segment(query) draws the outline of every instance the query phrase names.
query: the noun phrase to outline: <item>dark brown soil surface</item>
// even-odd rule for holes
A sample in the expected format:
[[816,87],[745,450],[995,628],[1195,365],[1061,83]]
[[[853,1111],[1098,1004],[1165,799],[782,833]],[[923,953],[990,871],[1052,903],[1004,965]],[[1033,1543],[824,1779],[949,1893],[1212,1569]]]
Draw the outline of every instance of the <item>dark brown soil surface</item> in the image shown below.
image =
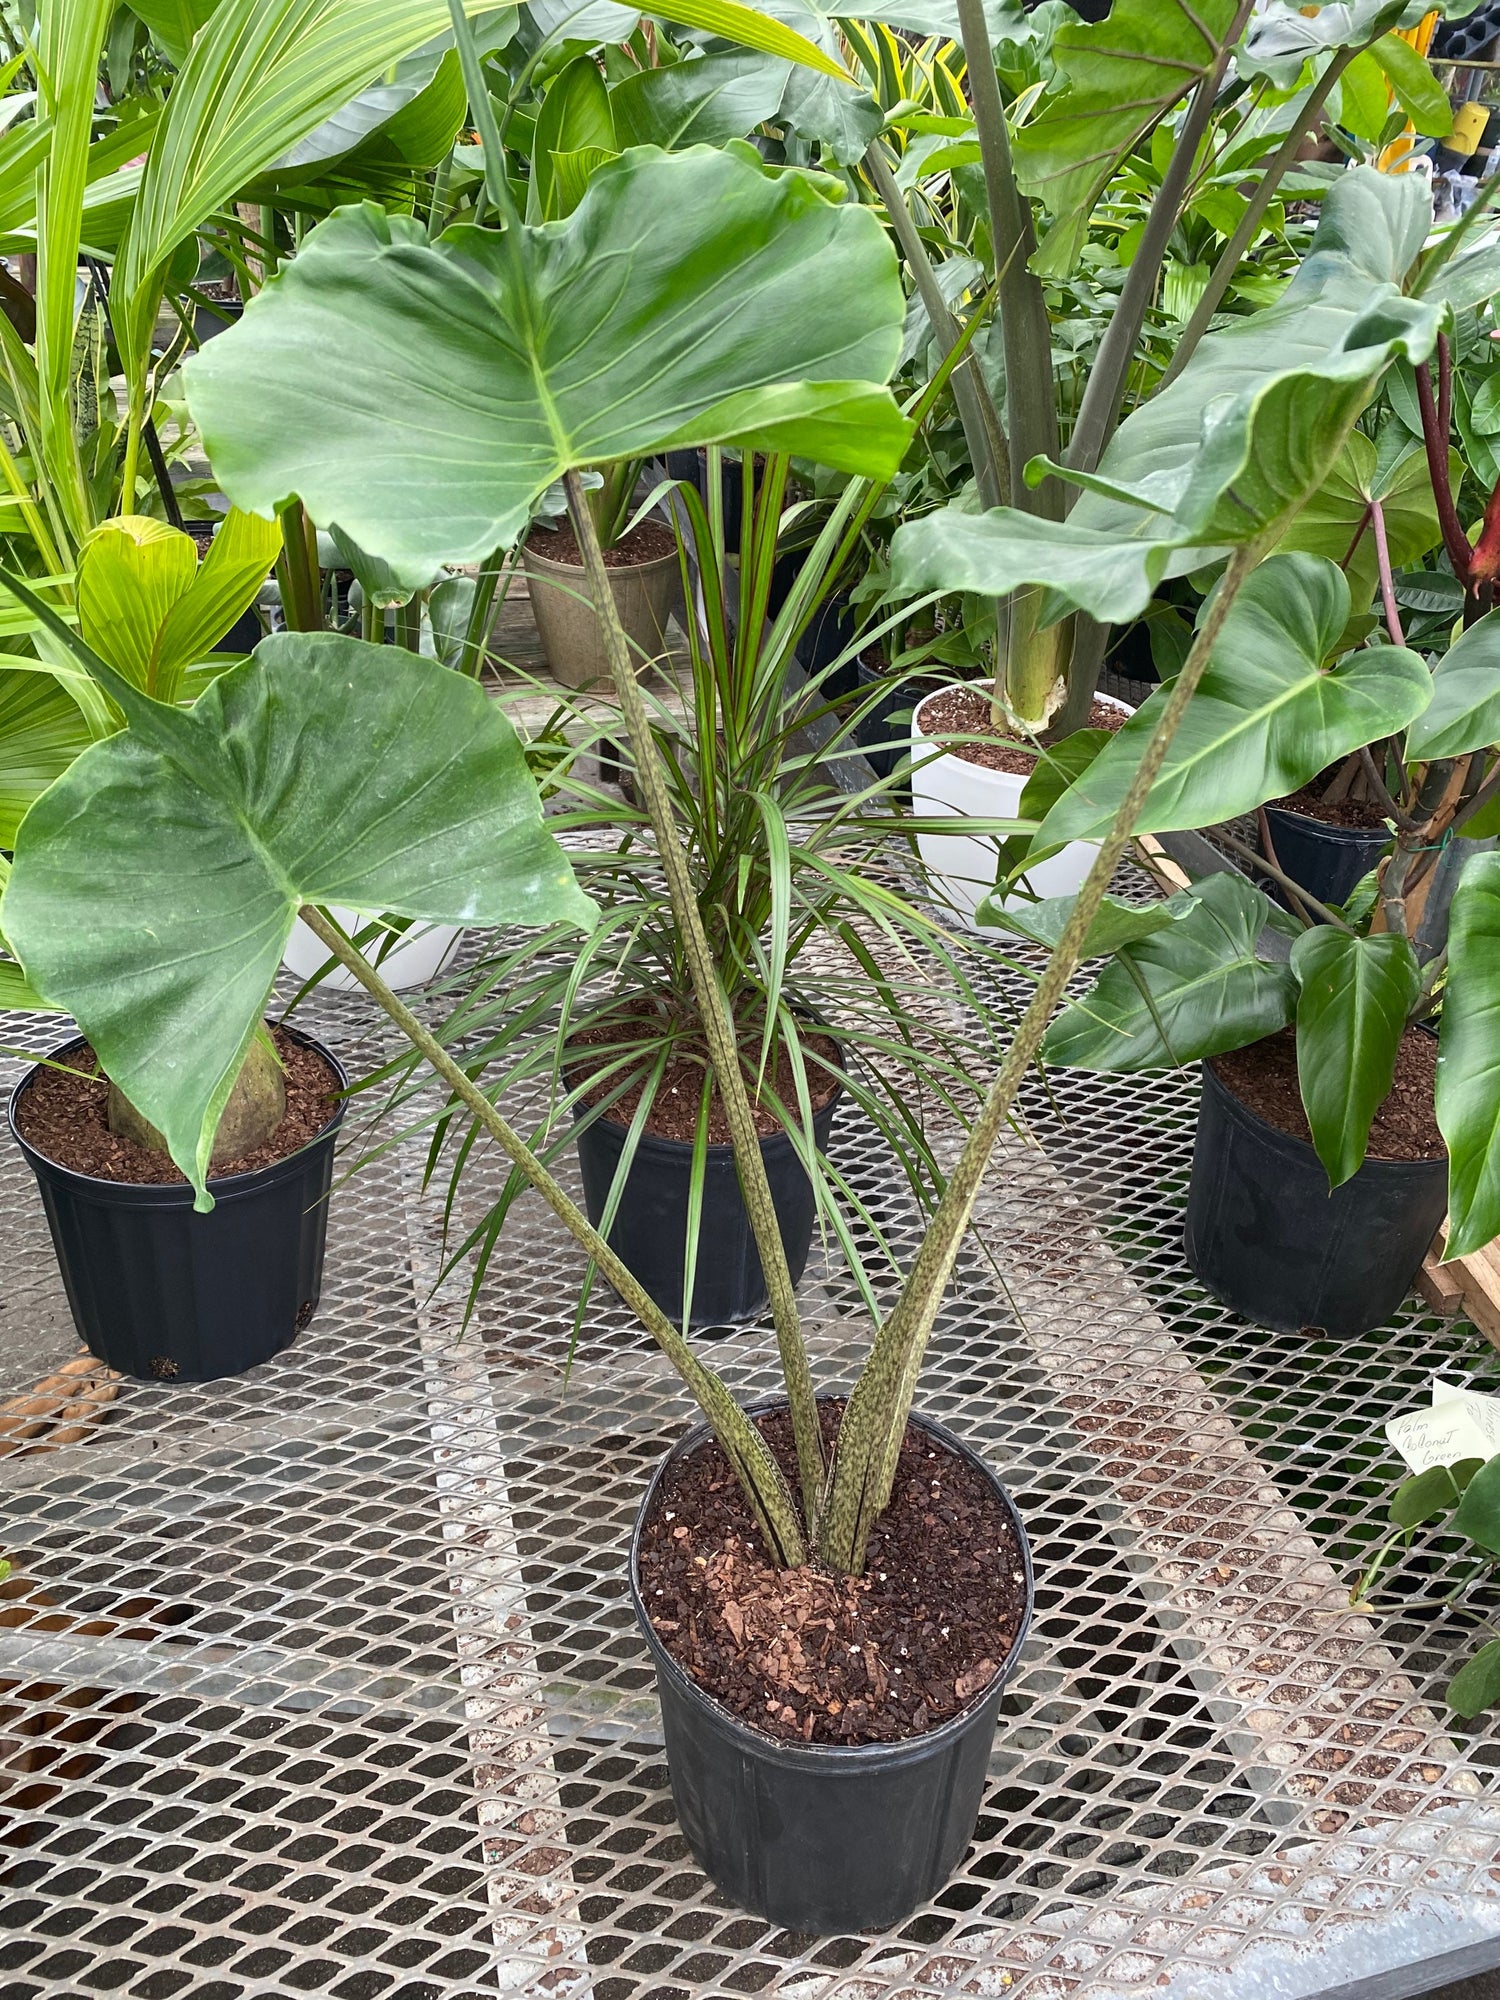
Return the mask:
[[[707,1049],[702,1041],[683,1043],[664,1071],[645,1129],[653,1135],[692,1144],[695,1138]],[[660,1030],[649,1018],[625,1019],[581,1031],[569,1044],[569,1050],[634,1042]],[[784,1045],[779,1051],[772,1086],[773,1093],[791,1107],[797,1103],[795,1071]],[[839,1089],[838,1079],[826,1076],[810,1058],[807,1063],[809,1093],[814,1110],[821,1110]],[[608,1120],[628,1126],[640,1101],[645,1082],[634,1084],[609,1108]],[[717,1089],[710,1100],[709,1141],[715,1144],[730,1143],[730,1131]],[[826,1062],[837,1063],[837,1046],[831,1037],[816,1034],[804,1037],[804,1049]],[[783,1128],[773,1109],[754,1102],[757,1132],[764,1138]],[[747,1081],[753,1089],[759,1057],[758,1044],[746,1054]],[[611,1076],[586,1101],[594,1104],[607,1095],[618,1079]],[[587,1071],[581,1061],[571,1070],[570,1081],[577,1081]]]
[[[925,735],[934,736],[965,734],[986,737],[988,741],[948,745],[952,754],[988,769],[1029,776],[1037,763],[1037,752],[1016,745],[1013,736],[993,725],[988,690],[976,688],[954,688],[928,703],[922,710],[921,725]],[[1086,727],[1118,731],[1129,718],[1127,713],[1096,699],[1092,706]]]
[[1381,830],[1384,826],[1384,818],[1378,805],[1364,800],[1347,798],[1330,805],[1322,797],[1322,791],[1332,778],[1333,772],[1326,772],[1295,794],[1267,802],[1272,805],[1328,825],[1360,830]]
[[[68,1058],[69,1070],[40,1069],[19,1100],[16,1120],[25,1139],[48,1158],[75,1171],[100,1179],[129,1184],[185,1184],[185,1178],[170,1158],[110,1132],[107,1121],[108,1083],[87,1043]],[[327,1126],[334,1111],[339,1083],[323,1058],[277,1028],[272,1036],[285,1066],[287,1113],[266,1144],[214,1168],[211,1185],[224,1177],[268,1166],[302,1148]]]
[[[1011,1521],[985,1479],[948,1449],[910,1425],[904,1441],[891,1505],[873,1529],[865,1577],[854,1581],[811,1567],[779,1572],[771,1563],[722,1448],[712,1441],[676,1463],[666,1475],[642,1537],[640,1585],[652,1623],[664,1644],[695,1681],[746,1722],[769,1736],[792,1741],[851,1744],[897,1740],[934,1729],[966,1707],[992,1682],[1011,1649],[1025,1612],[1024,1570]],[[789,1418],[781,1411],[758,1420],[790,1479],[795,1479]],[[822,1404],[825,1438],[835,1434],[842,1406]]]
[[[1445,1146],[1435,1120],[1434,1097],[1437,1045],[1435,1037],[1408,1026],[1399,1045],[1393,1089],[1374,1114],[1367,1153],[1378,1159],[1417,1161],[1443,1157]],[[1249,1047],[1212,1058],[1213,1068],[1235,1097],[1262,1118],[1282,1131],[1310,1142],[1311,1134],[1298,1087],[1295,1030],[1288,1028]]]
[[[648,516],[618,544],[602,552],[606,567],[625,567],[643,564],[676,552],[676,539],[670,527],[657,517]],[[526,545],[530,550],[550,561],[583,567],[583,560],[571,522],[564,518],[551,530],[539,525],[533,528]]]
[[184,523],[184,529],[195,542],[200,560],[209,552],[218,523],[189,521]]

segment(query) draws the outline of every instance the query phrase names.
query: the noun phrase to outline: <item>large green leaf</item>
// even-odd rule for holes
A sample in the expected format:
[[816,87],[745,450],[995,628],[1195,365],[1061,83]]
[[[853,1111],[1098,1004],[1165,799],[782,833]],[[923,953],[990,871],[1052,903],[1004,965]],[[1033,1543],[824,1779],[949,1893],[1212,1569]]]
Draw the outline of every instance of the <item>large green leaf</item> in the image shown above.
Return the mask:
[[1414,761],[1454,757],[1500,742],[1500,612],[1491,611],[1461,635],[1434,670],[1432,700],[1424,712],[1412,723],[1407,740],[1408,754]]
[[1255,956],[1255,942],[1270,912],[1267,898],[1237,874],[1216,874],[1180,894],[1192,905],[1171,924],[1121,951],[1082,1000],[1071,1003],[1054,1019],[1041,1048],[1044,1062],[1099,1071],[1140,1071],[1182,1064],[1254,1043],[1290,1023],[1295,1007],[1296,981],[1289,965],[1263,962]]
[[1041,200],[1055,219],[1033,261],[1043,275],[1060,276],[1073,267],[1085,242],[1093,209],[1118,165],[1157,121],[1213,71],[1238,7],[1234,0],[1116,0],[1105,19],[1096,23],[1069,22],[1055,29],[1050,47],[1057,80],[1015,135],[1013,148],[1017,174],[1025,190]]
[[[520,231],[513,264],[498,234],[465,227],[432,244],[418,225],[367,206],[336,213],[250,305],[238,326],[206,346],[184,369],[189,401],[222,486],[242,507],[265,514],[296,493],[314,516],[404,573],[429,574],[433,562],[477,560],[524,531],[533,502],[567,469],[684,445],[735,440],[754,448],[793,450],[848,471],[889,477],[902,457],[910,431],[883,383],[899,353],[904,306],[894,255],[873,212],[852,203],[834,207],[796,174],[771,177],[744,159],[697,148],[676,155],[638,148],[599,172],[567,221]],[[338,356],[338,396],[329,396],[329,356]]]
[[1372,1118],[1392,1087],[1398,1049],[1410,1010],[1421,988],[1421,971],[1408,939],[1388,933],[1359,937],[1322,924],[1302,934],[1292,946],[1291,967],[1300,983],[1296,1016],[1299,1085],[1313,1140],[1333,1188],[1348,1180],[1363,1162]]
[[251,660],[218,678],[190,712],[156,704],[106,668],[100,675],[131,726],[85,752],[34,806],[21,828],[2,905],[4,931],[36,989],[74,1014],[112,1077],[163,1136],[206,1207],[204,1180],[217,1121],[262,1013],[299,905],[332,903],[455,924],[590,924],[594,913],[548,830],[513,727],[474,682],[413,654],[332,634],[282,634],[263,642]]
[[[1176,732],[1133,832],[1180,830],[1224,821],[1298,789],[1335,761],[1361,746],[1403,730],[1431,699],[1431,678],[1420,655],[1386,645],[1352,652],[1332,667],[1324,666],[1349,621],[1349,587],[1338,565],[1321,557],[1301,554],[1272,557],[1251,574],[1224,622],[1208,668]],[[1109,742],[1047,816],[1037,837],[1038,846],[1099,835],[1114,818],[1169,697],[1165,688],[1155,692]]]
[[694,144],[715,144],[746,135],[778,111],[790,68],[754,52],[734,51],[639,71],[618,84],[610,91],[610,101],[621,146],[650,145],[677,151]]
[[1478,1250],[1500,1233],[1500,853],[1484,852],[1467,861],[1452,902],[1449,921],[1449,971],[1444,997],[1436,1087],[1437,1122],[1450,1154],[1450,1226],[1445,1255],[1448,1260]]
[[63,688],[47,673],[0,667],[0,850],[13,848],[20,821],[37,798],[91,742],[90,734],[77,706]]
[[1355,169],[1329,193],[1312,250],[1280,303],[1205,338],[1180,377],[1126,418],[1103,456],[1098,475],[1064,522],[1050,522],[1009,509],[967,514],[957,503],[902,526],[892,541],[892,596],[960,589],[999,596],[1031,583],[1050,587],[1055,616],[1074,606],[1112,623],[1138,617],[1161,578],[1193,569],[1229,545],[1281,531],[1338,464],[1346,437],[1395,358],[1425,359],[1444,320],[1444,307],[1404,297],[1399,286],[1430,225],[1431,203],[1419,178]]

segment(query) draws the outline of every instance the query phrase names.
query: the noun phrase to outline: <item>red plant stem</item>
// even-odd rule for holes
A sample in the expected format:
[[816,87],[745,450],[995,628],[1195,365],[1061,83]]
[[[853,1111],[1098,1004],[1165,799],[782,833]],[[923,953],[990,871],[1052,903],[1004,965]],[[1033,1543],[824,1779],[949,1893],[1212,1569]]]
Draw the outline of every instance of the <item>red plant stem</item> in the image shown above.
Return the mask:
[[1438,384],[1437,407],[1440,434],[1445,443],[1451,432],[1452,400],[1452,373],[1450,340],[1446,334],[1439,334],[1437,338],[1438,370]]
[[1470,545],[1458,517],[1449,481],[1447,425],[1441,421],[1428,367],[1422,363],[1414,372],[1429,471],[1445,548],[1455,574],[1467,588],[1469,580]]
[[1371,498],[1370,513],[1374,531],[1381,590],[1388,631],[1393,645],[1404,647],[1405,640],[1396,599],[1387,535],[1382,506],[1379,500]]

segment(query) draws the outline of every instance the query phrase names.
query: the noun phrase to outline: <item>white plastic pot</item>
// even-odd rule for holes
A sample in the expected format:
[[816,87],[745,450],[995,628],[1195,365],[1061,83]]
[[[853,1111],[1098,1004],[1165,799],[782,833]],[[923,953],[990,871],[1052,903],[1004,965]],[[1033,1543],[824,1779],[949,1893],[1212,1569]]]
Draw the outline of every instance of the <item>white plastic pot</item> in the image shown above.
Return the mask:
[[[435,978],[451,958],[463,933],[459,927],[442,924],[413,924],[401,938],[382,953],[380,938],[365,946],[363,953],[385,982],[396,991],[412,990]],[[331,956],[317,935],[297,918],[284,954],[283,965],[301,980],[309,979],[328,963]],[[355,935],[372,920],[350,909],[330,905],[330,915],[349,935]],[[337,964],[321,983],[322,987],[339,991],[355,990],[359,983],[345,967]]]
[[[912,721],[912,813],[923,818],[952,817],[976,820],[1014,819],[1020,817],[1020,802],[1029,774],[993,770],[967,760],[924,732],[923,712],[943,691],[935,691],[916,706]],[[922,833],[918,837],[919,851],[934,888],[962,920],[972,928],[975,908],[995,887],[1000,836]],[[1043,899],[1073,894],[1081,887],[1099,847],[1095,841],[1075,841],[1027,871],[1026,879],[1035,895]],[[1128,706],[1102,694],[1096,699],[1128,715]],[[1024,903],[1024,896],[1004,900]]]

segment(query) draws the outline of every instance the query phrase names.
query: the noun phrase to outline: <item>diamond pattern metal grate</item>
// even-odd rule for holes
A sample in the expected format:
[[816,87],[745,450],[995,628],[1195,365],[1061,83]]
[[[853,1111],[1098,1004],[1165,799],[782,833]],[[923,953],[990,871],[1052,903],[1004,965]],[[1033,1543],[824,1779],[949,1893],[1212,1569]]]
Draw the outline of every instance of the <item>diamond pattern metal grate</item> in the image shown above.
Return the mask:
[[[1268,1335],[1224,1313],[1185,1272],[1178,1241],[1196,1098],[1192,1078],[1061,1079],[1027,1091],[1029,1127],[999,1158],[925,1370],[923,1404],[985,1451],[1012,1487],[1035,1544],[1039,1613],[1005,1705],[976,1841],[949,1887],[893,1937],[793,1938],[729,1908],[695,1870],[673,1819],[650,1671],[624,1596],[623,1548],[646,1474],[689,1414],[676,1380],[608,1298],[594,1297],[567,1365],[581,1261],[532,1199],[518,1206],[466,1331],[462,1275],[442,1285],[439,1196],[421,1188],[422,1140],[383,1153],[335,1191],[323,1306],[288,1354],[246,1378],[194,1388],[129,1383],[85,1442],[0,1457],[0,1544],[15,1573],[0,1591],[0,1991],[10,2000],[110,1993],[138,2000],[325,1994],[344,2000],[434,2000],[512,1992],[606,2000],[887,2000],[973,1994],[1049,2000],[1310,1994],[1357,1974],[1500,1933],[1498,1727],[1450,1730],[1439,1695],[1489,1599],[1444,1605],[1440,1567],[1419,1555],[1399,1572],[1397,1611],[1378,1625],[1348,1610],[1347,1591],[1398,1474],[1379,1427],[1423,1396],[1433,1370],[1500,1388],[1500,1358],[1469,1328],[1417,1312],[1355,1344]],[[0,1389],[21,1390],[76,1348],[29,1173],[8,1143],[1,1154]],[[846,1385],[864,1348],[847,1278],[817,1255],[802,1289],[821,1381]],[[297,1017],[367,1070],[384,1048],[362,995],[315,997]],[[909,1245],[913,1226],[877,1153],[848,1118],[835,1144],[861,1194]],[[772,1339],[757,1326],[715,1342],[714,1361],[746,1395],[775,1385]],[[8,1020],[7,1047],[50,1044],[49,1024]],[[464,1192],[470,1221],[498,1187],[488,1168]]]

